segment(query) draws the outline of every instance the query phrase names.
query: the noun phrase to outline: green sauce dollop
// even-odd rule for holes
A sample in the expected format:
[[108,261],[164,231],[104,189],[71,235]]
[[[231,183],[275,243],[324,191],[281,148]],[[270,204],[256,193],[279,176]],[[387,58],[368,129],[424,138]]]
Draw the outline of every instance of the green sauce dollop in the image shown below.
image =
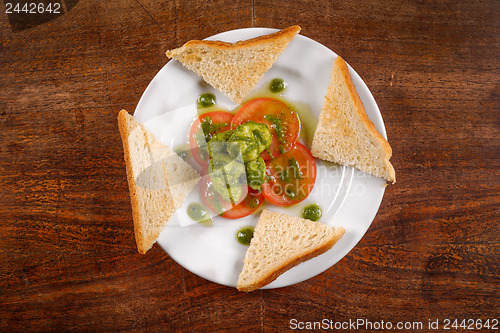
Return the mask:
[[305,207],[302,212],[302,216],[304,219],[308,219],[313,221],[317,221],[321,218],[322,214],[322,211],[318,204],[312,204]]
[[265,162],[260,156],[255,160],[250,161],[245,164],[246,168],[247,183],[251,188],[255,190],[259,190],[266,180],[266,167]]
[[244,227],[238,231],[236,236],[239,243],[243,245],[250,245],[250,242],[253,237],[254,231],[254,227]]
[[283,91],[286,87],[286,82],[282,79],[278,78],[274,78],[270,83],[269,88],[271,92],[276,93]]
[[197,101],[197,104],[198,108],[206,108],[214,105],[216,101],[216,98],[214,94],[209,93],[205,93],[205,94],[200,95]]
[[205,208],[201,203],[193,202],[187,208],[187,213],[189,217],[195,221],[202,221],[207,219],[208,218],[208,214],[206,209]]

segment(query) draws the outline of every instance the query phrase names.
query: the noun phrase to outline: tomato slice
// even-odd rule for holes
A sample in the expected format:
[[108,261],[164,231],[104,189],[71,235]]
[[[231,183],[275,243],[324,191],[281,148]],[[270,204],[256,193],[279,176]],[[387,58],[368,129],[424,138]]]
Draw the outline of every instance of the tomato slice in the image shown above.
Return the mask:
[[217,215],[230,219],[235,219],[247,216],[255,212],[265,200],[263,193],[260,191],[254,190],[248,187],[248,193],[242,201],[235,205],[228,201],[223,199],[221,195],[213,189],[212,182],[209,175],[207,174],[206,169],[201,173],[204,175],[199,183],[199,188],[204,205]]
[[206,140],[213,136],[213,135],[231,129],[231,122],[234,116],[233,114],[226,111],[213,111],[211,112],[205,113],[199,116],[193,123],[190,130],[189,139],[190,146],[193,158],[201,166],[206,166],[209,159],[208,153],[206,149]]
[[287,152],[276,158],[266,162],[266,172],[269,178],[268,182],[264,183],[262,187],[264,196],[271,203],[278,206],[289,206],[300,202],[307,198],[314,186],[316,178],[316,166],[315,159],[307,148],[297,141],[292,148]]
[[251,100],[244,104],[236,113],[232,121],[232,129],[241,124],[252,120],[259,123],[265,123],[270,129],[273,136],[271,145],[268,150],[261,153],[261,157],[266,160],[276,157],[291,149],[293,145],[297,140],[300,130],[300,122],[296,113],[282,101],[272,98],[265,97]]

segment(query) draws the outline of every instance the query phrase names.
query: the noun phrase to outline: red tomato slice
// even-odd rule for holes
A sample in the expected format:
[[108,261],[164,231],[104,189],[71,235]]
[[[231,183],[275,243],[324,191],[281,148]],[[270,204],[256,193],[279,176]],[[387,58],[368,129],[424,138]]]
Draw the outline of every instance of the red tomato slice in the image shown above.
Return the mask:
[[307,198],[314,186],[316,178],[316,166],[315,159],[307,148],[297,141],[292,149],[276,158],[266,162],[266,172],[269,177],[269,181],[262,185],[264,197],[273,204],[279,206],[289,206],[300,202]]
[[246,196],[242,201],[235,205],[223,199],[220,194],[213,190],[210,178],[206,172],[202,172],[203,176],[199,184],[200,191],[204,205],[216,214],[225,218],[234,219],[245,217],[255,212],[265,200],[263,193],[252,189],[248,186],[248,192]]
[[[205,147],[206,143],[205,136],[210,137],[217,133],[218,133],[231,129],[231,122],[234,116],[233,114],[225,111],[212,111],[201,115],[194,121],[191,127],[189,138],[190,147],[194,160],[201,166],[206,166],[209,159],[209,155]],[[210,126],[207,126],[208,132],[203,134],[202,126],[202,122],[209,122]]]
[[249,101],[240,108],[235,115],[232,121],[232,128],[252,120],[259,123],[265,123],[270,129],[273,136],[272,143],[269,149],[272,155],[267,151],[261,152],[261,157],[266,160],[276,157],[291,149],[294,143],[298,138],[300,130],[300,124],[299,119],[295,112],[282,101],[272,98],[258,98]]

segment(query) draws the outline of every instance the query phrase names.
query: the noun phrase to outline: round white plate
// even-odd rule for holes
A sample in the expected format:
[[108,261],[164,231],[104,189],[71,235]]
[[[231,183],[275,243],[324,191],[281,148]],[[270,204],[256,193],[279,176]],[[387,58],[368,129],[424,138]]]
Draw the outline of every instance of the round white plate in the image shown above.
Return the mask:
[[[346,230],[345,235],[331,250],[286,272],[265,288],[274,288],[286,286],[306,280],[324,271],[342,259],[360,240],[370,225],[377,212],[385,190],[383,180],[348,167],[334,167],[318,161],[318,175],[314,190],[305,201],[290,208],[281,208],[266,204],[267,209],[285,212],[299,217],[301,209],[308,204],[316,202],[323,208],[323,215],[320,222],[333,226],[343,226]],[[186,207],[193,201],[201,202],[196,186],[182,207],[171,219],[158,240],[159,245],[177,262],[190,271],[210,281],[229,286],[235,286],[247,248],[236,241],[236,233],[243,226],[255,226],[259,214],[236,220],[215,217],[213,226],[209,227],[192,222],[186,215]],[[228,98],[205,83],[197,75],[183,67],[179,62],[171,60],[159,71],[147,88],[137,106],[135,117],[170,147],[174,149],[187,142],[190,126],[196,115],[196,100],[201,93],[211,92],[216,96],[218,104],[232,111],[237,105]],[[282,78],[289,84],[283,96],[292,101],[308,105],[313,114],[318,117],[329,82],[330,73],[336,54],[324,46],[302,35],[297,35],[257,85],[256,90],[274,78]],[[355,85],[369,117],[382,135],[387,136],[378,106],[366,85],[353,69],[349,68]],[[213,36],[207,39],[234,42],[272,33],[278,30],[263,28],[250,28],[230,31]]]

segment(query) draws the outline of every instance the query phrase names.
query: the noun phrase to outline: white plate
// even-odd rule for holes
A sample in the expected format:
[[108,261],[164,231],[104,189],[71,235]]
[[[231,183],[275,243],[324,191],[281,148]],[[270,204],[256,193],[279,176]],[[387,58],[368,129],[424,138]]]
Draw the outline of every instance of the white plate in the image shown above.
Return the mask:
[[[322,223],[334,226],[343,226],[347,233],[331,250],[286,272],[265,288],[275,288],[291,285],[308,279],[324,271],[342,259],[360,240],[370,225],[377,212],[385,190],[383,180],[347,167],[331,168],[318,161],[318,174],[315,188],[307,200],[291,208],[283,209],[268,204],[269,209],[282,211],[299,216],[302,208],[309,203],[318,202],[323,210]],[[236,233],[241,227],[256,224],[258,216],[251,216],[237,220],[229,220],[218,217],[214,218],[214,226],[208,227],[198,224],[186,223],[186,207],[191,202],[200,200],[196,187],[159,237],[158,243],[175,261],[190,271],[210,281],[229,286],[235,286],[247,248],[236,241]],[[196,115],[195,102],[199,95],[206,92],[214,93],[219,104],[231,110],[237,105],[228,98],[206,84],[195,74],[187,70],[178,61],[169,61],[149,84],[137,106],[135,117],[170,147],[174,148],[187,142],[190,125]],[[256,90],[274,78],[282,78],[289,84],[284,95],[290,100],[308,105],[315,116],[319,115],[329,82],[329,76],[336,54],[324,46],[302,35],[297,35],[257,85]],[[353,69],[349,68],[355,85],[369,117],[382,135],[386,136],[385,129],[379,109],[367,86]],[[229,31],[213,36],[207,39],[233,42],[271,33],[278,30],[263,28],[251,28]]]

